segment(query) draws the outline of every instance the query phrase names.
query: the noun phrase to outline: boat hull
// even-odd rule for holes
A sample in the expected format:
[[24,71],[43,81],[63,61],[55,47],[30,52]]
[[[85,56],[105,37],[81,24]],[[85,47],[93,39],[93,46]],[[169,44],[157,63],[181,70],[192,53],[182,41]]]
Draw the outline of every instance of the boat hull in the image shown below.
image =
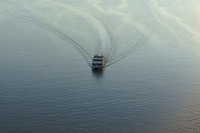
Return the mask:
[[106,66],[92,66],[92,69],[102,69]]

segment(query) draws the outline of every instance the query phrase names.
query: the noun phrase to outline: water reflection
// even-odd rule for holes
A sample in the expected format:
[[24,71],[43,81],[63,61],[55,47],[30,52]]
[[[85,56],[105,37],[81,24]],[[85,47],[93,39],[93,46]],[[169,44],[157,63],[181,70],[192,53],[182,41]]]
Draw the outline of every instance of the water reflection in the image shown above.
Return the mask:
[[93,76],[98,78],[102,78],[104,73],[104,68],[102,69],[92,69]]

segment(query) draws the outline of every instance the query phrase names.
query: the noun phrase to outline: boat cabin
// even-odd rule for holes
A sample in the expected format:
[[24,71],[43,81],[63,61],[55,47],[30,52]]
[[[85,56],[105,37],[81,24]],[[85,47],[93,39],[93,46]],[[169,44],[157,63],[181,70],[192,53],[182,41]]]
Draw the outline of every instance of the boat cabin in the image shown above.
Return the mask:
[[95,69],[95,68],[98,69],[103,69],[101,68],[105,67],[105,57],[102,55],[96,55],[93,57],[92,64],[92,68]]

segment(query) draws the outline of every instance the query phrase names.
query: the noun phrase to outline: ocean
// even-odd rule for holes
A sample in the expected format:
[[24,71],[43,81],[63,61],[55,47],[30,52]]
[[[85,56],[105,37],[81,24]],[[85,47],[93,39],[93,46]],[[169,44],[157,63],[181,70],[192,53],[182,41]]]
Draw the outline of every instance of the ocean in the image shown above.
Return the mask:
[[[121,133],[144,132],[200,132],[200,58],[200,2],[197,0],[176,0],[172,1],[150,0],[109,0],[105,1],[97,0],[86,0],[82,1],[78,0],[22,0],[18,1],[10,0],[0,1],[0,109],[0,133],[19,132],[39,132],[43,133],[56,132],[91,133]],[[106,61],[106,67],[101,70],[92,70],[91,65],[92,57],[97,54],[105,55]]]

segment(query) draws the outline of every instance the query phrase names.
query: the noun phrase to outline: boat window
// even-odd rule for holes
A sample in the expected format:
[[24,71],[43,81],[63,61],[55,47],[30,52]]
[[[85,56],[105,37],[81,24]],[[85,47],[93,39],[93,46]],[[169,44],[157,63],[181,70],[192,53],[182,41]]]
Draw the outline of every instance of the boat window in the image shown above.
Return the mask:
[[101,59],[93,59],[93,61],[101,61]]

